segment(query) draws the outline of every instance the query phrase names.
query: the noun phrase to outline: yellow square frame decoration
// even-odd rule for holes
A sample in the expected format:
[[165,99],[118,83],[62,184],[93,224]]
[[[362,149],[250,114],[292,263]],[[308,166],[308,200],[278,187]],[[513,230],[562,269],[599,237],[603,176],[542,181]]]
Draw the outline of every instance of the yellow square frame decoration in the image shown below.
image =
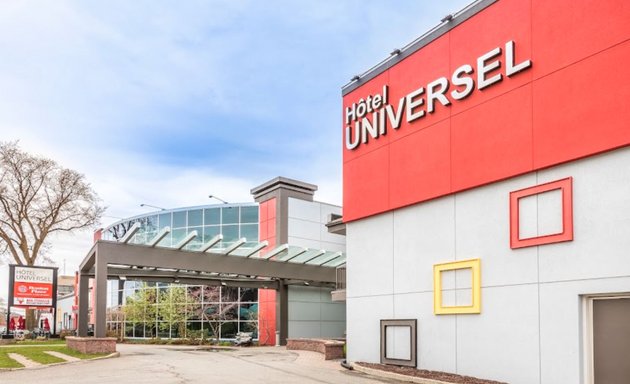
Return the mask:
[[[434,265],[434,315],[451,314],[477,314],[481,313],[481,280],[480,259],[471,259],[466,260],[437,264]],[[471,283],[472,301],[471,305],[465,306],[446,306],[442,305],[442,272],[461,269],[471,269],[472,285]]]

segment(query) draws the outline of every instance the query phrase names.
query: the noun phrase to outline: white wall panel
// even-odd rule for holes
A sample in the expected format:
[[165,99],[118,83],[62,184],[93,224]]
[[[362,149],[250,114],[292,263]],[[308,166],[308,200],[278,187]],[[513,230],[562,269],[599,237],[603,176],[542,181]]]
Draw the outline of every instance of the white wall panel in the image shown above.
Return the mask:
[[456,256],[457,260],[481,258],[481,266],[482,286],[494,286],[498,285],[532,283],[537,281],[537,264],[535,248],[522,249],[517,254],[511,250],[509,244],[509,193],[535,184],[535,175],[528,175],[464,192],[455,196],[456,216]]
[[451,261],[455,259],[454,245],[455,241],[454,203],[452,197],[447,197],[423,204],[401,209],[394,212],[394,272],[396,276],[394,289],[396,293],[420,292],[433,291],[433,264]]
[[388,213],[372,217],[357,222],[347,223],[347,253],[348,257],[347,266],[347,297],[391,294],[393,290],[394,279],[393,274],[393,213]]
[[629,256],[630,244],[630,147],[545,170],[539,173],[540,182],[552,181],[573,176],[573,196],[574,240],[570,242],[539,247],[540,256],[541,280],[545,282],[600,277],[625,276],[630,275],[630,260]]
[[310,202],[305,200],[293,198],[288,198],[288,214],[290,218],[295,218],[307,221],[316,222],[320,222],[320,203],[316,202]]
[[348,298],[347,303],[348,312],[347,325],[347,360],[351,362],[361,361],[370,362],[380,362],[380,319],[393,319],[393,295]]
[[583,335],[583,327],[586,321],[582,307],[582,301],[585,295],[599,295],[625,293],[630,294],[630,277],[585,280],[540,284],[540,316],[541,348],[541,384],[570,383],[581,383],[584,373],[582,365],[584,340]]
[[506,381],[512,384],[530,384],[539,382],[538,297],[538,288],[536,284],[505,287],[482,288],[482,313],[478,315],[457,315],[457,373],[488,379]]
[[[589,294],[630,292],[630,146],[601,155],[595,156],[466,191],[461,193],[370,217],[347,225],[348,281],[348,335],[350,360],[379,361],[379,319],[418,319],[418,364],[420,368],[452,372],[517,383],[573,384],[581,383],[583,351],[581,297]],[[509,239],[509,192],[561,179],[573,176],[574,241],[511,250]],[[433,264],[472,258],[481,258],[481,315],[433,315]],[[558,192],[539,195],[530,201],[529,233],[539,235],[557,231],[560,221]],[[467,272],[444,273],[444,303],[462,304],[470,295]]]
[[417,347],[418,367],[422,369],[429,369],[447,372],[456,372],[456,339],[455,316],[437,316],[433,314],[433,292],[425,292],[424,293],[396,294],[394,298],[395,319],[418,319],[417,332],[418,343]]
[[289,230],[288,235],[291,237],[295,237],[305,239],[320,241],[320,231],[323,224],[316,222],[308,221],[300,219],[288,217],[288,226]]

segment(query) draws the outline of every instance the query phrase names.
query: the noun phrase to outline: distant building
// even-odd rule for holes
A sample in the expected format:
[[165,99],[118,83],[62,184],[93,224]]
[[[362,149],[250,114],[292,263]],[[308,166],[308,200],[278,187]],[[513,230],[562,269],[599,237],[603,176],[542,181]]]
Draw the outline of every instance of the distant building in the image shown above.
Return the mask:
[[71,275],[59,275],[57,281],[57,297],[65,296],[75,291],[75,276]]
[[[343,253],[345,249],[345,237],[327,232],[326,224],[330,215],[342,213],[339,206],[312,201],[316,186],[295,180],[279,177],[251,190],[255,203],[231,203],[179,208],[157,211],[122,220],[96,232],[95,239],[114,241],[120,240],[135,223],[141,226],[129,244],[148,244],[163,228],[170,227],[170,231],[157,245],[161,247],[174,247],[194,231],[199,235],[183,249],[196,250],[219,234],[223,239],[211,249],[220,251],[229,247],[241,238],[246,238],[246,245],[252,246],[263,240],[270,243],[263,253],[283,244],[299,247]],[[111,331],[133,338],[163,337],[187,337],[192,334],[213,337],[212,332],[218,332],[221,339],[231,339],[239,332],[253,332],[261,344],[275,345],[276,333],[280,326],[276,311],[275,290],[231,287],[184,285],[187,293],[186,299],[177,303],[182,314],[190,310],[194,296],[195,314],[187,319],[185,327],[165,325],[159,314],[161,304],[160,293],[167,287],[180,284],[158,281],[132,281],[124,280],[109,281],[107,327]],[[331,301],[331,288],[289,286],[288,322],[282,326],[288,329],[288,337],[343,337],[345,332],[345,304]],[[145,290],[155,304],[154,318],[130,322],[120,308],[140,290]],[[218,324],[208,315],[225,306],[230,306],[231,318]]]

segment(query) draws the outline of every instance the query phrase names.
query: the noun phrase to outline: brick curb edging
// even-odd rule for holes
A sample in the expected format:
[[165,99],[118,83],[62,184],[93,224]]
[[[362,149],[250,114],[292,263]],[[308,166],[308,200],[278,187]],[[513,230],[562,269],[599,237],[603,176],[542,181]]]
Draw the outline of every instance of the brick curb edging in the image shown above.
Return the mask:
[[343,358],[343,348],[346,342],[344,341],[333,339],[320,339],[298,338],[291,339],[287,339],[286,350],[304,350],[318,352],[323,354],[325,360],[330,360]]
[[369,375],[380,377],[387,378],[419,384],[453,384],[450,382],[446,382],[438,380],[417,377],[404,375],[392,372],[384,371],[365,367],[355,363],[351,365],[355,370]]

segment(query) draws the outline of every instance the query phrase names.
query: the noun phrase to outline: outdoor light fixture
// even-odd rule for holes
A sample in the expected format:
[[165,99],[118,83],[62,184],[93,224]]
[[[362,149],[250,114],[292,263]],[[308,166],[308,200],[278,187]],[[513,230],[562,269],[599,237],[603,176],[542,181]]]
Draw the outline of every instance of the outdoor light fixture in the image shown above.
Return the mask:
[[221,286],[225,287],[226,285],[227,287],[227,283],[226,283],[222,281],[221,284]]
[[394,49],[390,54],[392,56],[397,55],[401,53],[401,50],[397,48],[398,49]]
[[451,21],[453,18],[453,14],[449,14],[447,15],[441,19],[441,21],[442,23]]
[[210,195],[207,197],[212,198],[213,198],[220,201],[225,204],[228,204],[228,202],[214,195]]
[[104,215],[101,217],[114,218],[112,219],[124,220],[124,218],[116,216],[108,215]]
[[359,75],[355,75],[355,76],[351,78],[351,82],[353,81],[357,81],[361,78],[360,77]]
[[128,278],[124,275],[120,275],[122,276],[119,276],[119,280],[124,281],[128,280],[126,279]]
[[161,210],[163,211],[167,209],[160,207],[148,204],[143,204],[145,203],[141,204],[140,203],[140,207],[149,207]]
[[310,283],[308,281],[304,281],[303,284],[306,286],[310,286]]

